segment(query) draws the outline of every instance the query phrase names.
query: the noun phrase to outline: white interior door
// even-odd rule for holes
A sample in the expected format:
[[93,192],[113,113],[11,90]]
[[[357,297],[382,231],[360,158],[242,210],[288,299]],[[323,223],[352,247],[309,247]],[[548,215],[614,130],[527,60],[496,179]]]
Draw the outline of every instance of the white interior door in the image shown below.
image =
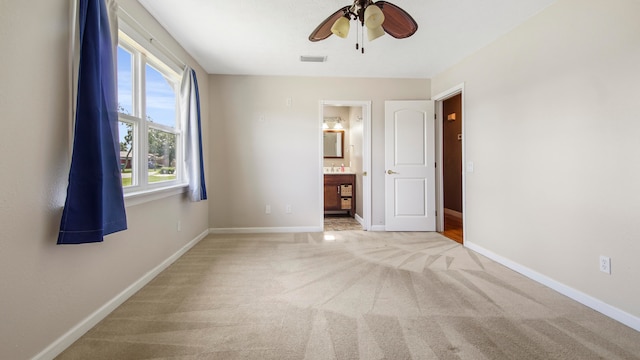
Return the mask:
[[435,184],[435,148],[434,105],[433,101],[385,101],[385,230],[390,231],[436,231]]

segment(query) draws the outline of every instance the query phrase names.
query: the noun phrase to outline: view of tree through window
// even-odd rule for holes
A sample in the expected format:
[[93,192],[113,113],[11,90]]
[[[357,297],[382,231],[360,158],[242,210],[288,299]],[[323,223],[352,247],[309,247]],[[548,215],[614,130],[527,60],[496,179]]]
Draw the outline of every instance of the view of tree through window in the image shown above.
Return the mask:
[[123,186],[131,186],[133,173],[132,171],[133,167],[133,150],[134,148],[133,143],[134,139],[133,128],[133,124],[131,123],[120,121],[119,123],[120,145],[121,173]]
[[[118,50],[118,97],[120,160],[123,187],[145,187],[145,184],[152,184],[177,180],[180,171],[178,155],[179,133],[177,123],[177,97],[178,79],[176,74],[169,70],[156,59],[135,49],[139,48],[131,45],[131,40],[122,42],[122,38]],[[142,79],[141,83],[135,79]],[[146,154],[145,158],[140,156]]]
[[[148,134],[148,163],[149,169],[158,170],[150,174],[148,179],[149,183],[171,180],[176,179],[175,168],[176,164],[175,160],[176,150],[176,135],[162,129],[170,128],[174,128],[176,124],[176,92],[171,82],[153,66],[148,64],[145,66],[146,78],[145,92],[147,121],[151,123]],[[155,128],[159,125],[163,125],[163,128]]]

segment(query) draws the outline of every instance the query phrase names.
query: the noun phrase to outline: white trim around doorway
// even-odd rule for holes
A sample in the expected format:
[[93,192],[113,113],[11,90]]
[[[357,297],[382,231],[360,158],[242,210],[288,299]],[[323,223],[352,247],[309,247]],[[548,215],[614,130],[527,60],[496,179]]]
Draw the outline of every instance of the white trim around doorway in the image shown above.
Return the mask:
[[[436,122],[436,137],[437,141],[436,148],[436,157],[438,165],[436,175],[436,206],[438,215],[436,221],[436,231],[441,232],[444,230],[444,216],[445,212],[444,208],[443,173],[443,131],[442,127],[443,111],[443,101],[461,93],[462,119],[462,205],[462,215],[463,229],[466,229],[466,197],[465,193],[466,185],[466,173],[465,169],[466,159],[466,147],[465,116],[466,116],[465,105],[464,82],[445,91],[438,94],[432,98],[435,102]],[[467,239],[467,235],[465,232],[465,243]]]

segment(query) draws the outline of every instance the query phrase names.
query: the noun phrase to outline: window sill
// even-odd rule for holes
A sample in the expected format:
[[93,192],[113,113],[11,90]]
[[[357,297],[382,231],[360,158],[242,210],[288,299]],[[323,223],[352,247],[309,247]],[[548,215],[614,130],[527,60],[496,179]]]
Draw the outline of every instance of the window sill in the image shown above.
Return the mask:
[[172,196],[178,195],[187,192],[188,184],[184,183],[166,187],[133,192],[129,192],[124,194],[125,203],[125,207],[134,206],[153,201]]

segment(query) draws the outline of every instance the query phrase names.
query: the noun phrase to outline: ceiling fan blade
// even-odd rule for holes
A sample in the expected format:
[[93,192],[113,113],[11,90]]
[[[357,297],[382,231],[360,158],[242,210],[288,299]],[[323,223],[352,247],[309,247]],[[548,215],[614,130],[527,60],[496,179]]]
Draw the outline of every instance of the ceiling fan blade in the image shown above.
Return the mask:
[[315,42],[325,39],[332,35],[331,28],[337,19],[343,16],[348,10],[351,6],[345,6],[334,13],[327,18],[310,34],[309,39],[310,41]]
[[382,25],[384,31],[393,37],[400,39],[409,37],[417,31],[418,26],[415,20],[407,12],[395,5],[386,1],[376,1],[375,3],[382,11],[385,17],[385,19]]

